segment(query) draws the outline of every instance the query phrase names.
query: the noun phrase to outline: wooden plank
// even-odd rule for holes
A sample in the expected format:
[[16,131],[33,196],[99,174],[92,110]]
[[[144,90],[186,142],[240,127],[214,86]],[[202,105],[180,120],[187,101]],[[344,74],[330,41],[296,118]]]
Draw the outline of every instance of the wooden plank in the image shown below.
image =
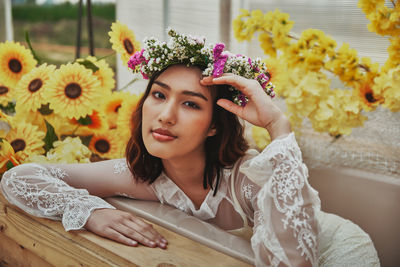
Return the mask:
[[[246,263],[214,250],[194,241],[179,235],[162,227],[154,225],[155,229],[165,236],[169,243],[168,249],[150,248],[142,246],[136,247],[129,247],[101,237],[87,231],[76,231],[66,232],[60,222],[34,217],[11,205],[0,195],[0,237],[7,236],[6,243],[10,240],[32,253],[44,261],[52,265],[61,266],[156,266],[208,266],[212,265],[223,266],[251,266]],[[20,254],[15,253],[17,263],[21,261]],[[0,259],[4,259],[4,255],[0,255]]]
[[25,249],[22,245],[20,245],[0,232],[0,266],[5,267],[11,266],[14,267],[32,267],[37,266],[44,267],[48,267],[52,266],[47,262],[33,253],[29,250]]

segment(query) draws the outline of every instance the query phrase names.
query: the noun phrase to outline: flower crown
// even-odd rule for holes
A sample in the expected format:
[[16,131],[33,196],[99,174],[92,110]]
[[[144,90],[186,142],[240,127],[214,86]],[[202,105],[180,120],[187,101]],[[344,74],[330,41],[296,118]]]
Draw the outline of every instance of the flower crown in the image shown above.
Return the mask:
[[[258,58],[254,61],[243,55],[235,55],[227,51],[223,51],[225,46],[222,42],[214,45],[205,45],[205,37],[199,37],[177,33],[174,29],[168,29],[168,35],[172,37],[168,43],[160,41],[154,38],[150,38],[143,40],[144,48],[132,55],[128,63],[128,67],[136,73],[140,72],[145,79],[147,79],[156,73],[171,65],[180,63],[198,66],[204,70],[202,74],[208,76],[218,77],[225,73],[231,73],[251,79],[256,79],[261,85],[266,93],[272,97],[275,97],[274,87],[270,81],[270,75],[265,64]],[[248,99],[238,90],[232,87],[233,95],[233,101],[237,104],[243,106],[247,103]]]

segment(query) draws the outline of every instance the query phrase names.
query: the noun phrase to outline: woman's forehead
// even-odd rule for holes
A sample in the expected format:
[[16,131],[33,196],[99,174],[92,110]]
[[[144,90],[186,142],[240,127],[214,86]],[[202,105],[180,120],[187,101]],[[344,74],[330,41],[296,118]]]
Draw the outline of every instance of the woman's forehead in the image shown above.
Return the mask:
[[210,88],[206,86],[200,85],[200,80],[203,78],[202,71],[197,67],[182,65],[175,65],[170,67],[161,74],[155,81],[161,83],[168,85],[170,89],[177,90],[190,90],[203,93],[209,95],[210,93]]

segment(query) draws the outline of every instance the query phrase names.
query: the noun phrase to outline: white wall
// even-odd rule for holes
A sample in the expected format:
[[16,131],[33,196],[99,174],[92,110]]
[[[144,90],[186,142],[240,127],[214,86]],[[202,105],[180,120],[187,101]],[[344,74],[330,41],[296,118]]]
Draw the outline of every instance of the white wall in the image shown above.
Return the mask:
[[[232,47],[236,49],[232,52],[243,53],[246,51],[247,44],[238,44],[232,39],[231,27],[232,9],[238,10],[238,7],[244,7],[246,1],[242,0],[152,0],[143,1],[139,0],[118,0],[116,8],[117,18],[119,20],[133,30],[138,40],[142,41],[145,36],[153,36],[163,40],[167,37],[165,29],[169,26],[180,32],[195,35],[206,36],[208,43],[224,42],[228,49],[233,41]],[[120,59],[118,59],[117,66],[117,76],[118,88],[122,88],[125,84],[129,83],[134,76],[126,67],[122,66]],[[146,82],[136,82],[129,89],[133,91],[140,91],[144,89]]]

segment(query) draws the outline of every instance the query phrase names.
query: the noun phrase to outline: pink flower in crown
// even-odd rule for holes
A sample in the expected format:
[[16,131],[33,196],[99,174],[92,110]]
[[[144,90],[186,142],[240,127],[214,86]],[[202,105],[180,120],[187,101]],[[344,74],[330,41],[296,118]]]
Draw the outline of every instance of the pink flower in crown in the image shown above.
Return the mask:
[[213,49],[213,54],[214,60],[217,60],[221,54],[223,50],[225,47],[226,46],[222,43],[217,43]]
[[251,59],[252,58],[248,58],[248,62],[251,67],[254,71],[259,72],[260,71],[257,65],[253,65],[253,63]]
[[225,46],[223,43],[220,43],[216,44],[213,50],[214,66],[213,73],[213,77],[218,77],[222,75],[224,70],[225,64],[228,58],[228,55],[222,54],[223,50]]
[[128,67],[134,70],[136,66],[141,64],[143,61],[147,61],[146,60],[143,55],[144,49],[140,50],[142,51],[138,51],[133,54],[130,58],[128,62]]
[[265,89],[266,85],[267,85],[270,78],[264,73],[262,73],[258,75],[257,78],[257,79],[263,88]]

